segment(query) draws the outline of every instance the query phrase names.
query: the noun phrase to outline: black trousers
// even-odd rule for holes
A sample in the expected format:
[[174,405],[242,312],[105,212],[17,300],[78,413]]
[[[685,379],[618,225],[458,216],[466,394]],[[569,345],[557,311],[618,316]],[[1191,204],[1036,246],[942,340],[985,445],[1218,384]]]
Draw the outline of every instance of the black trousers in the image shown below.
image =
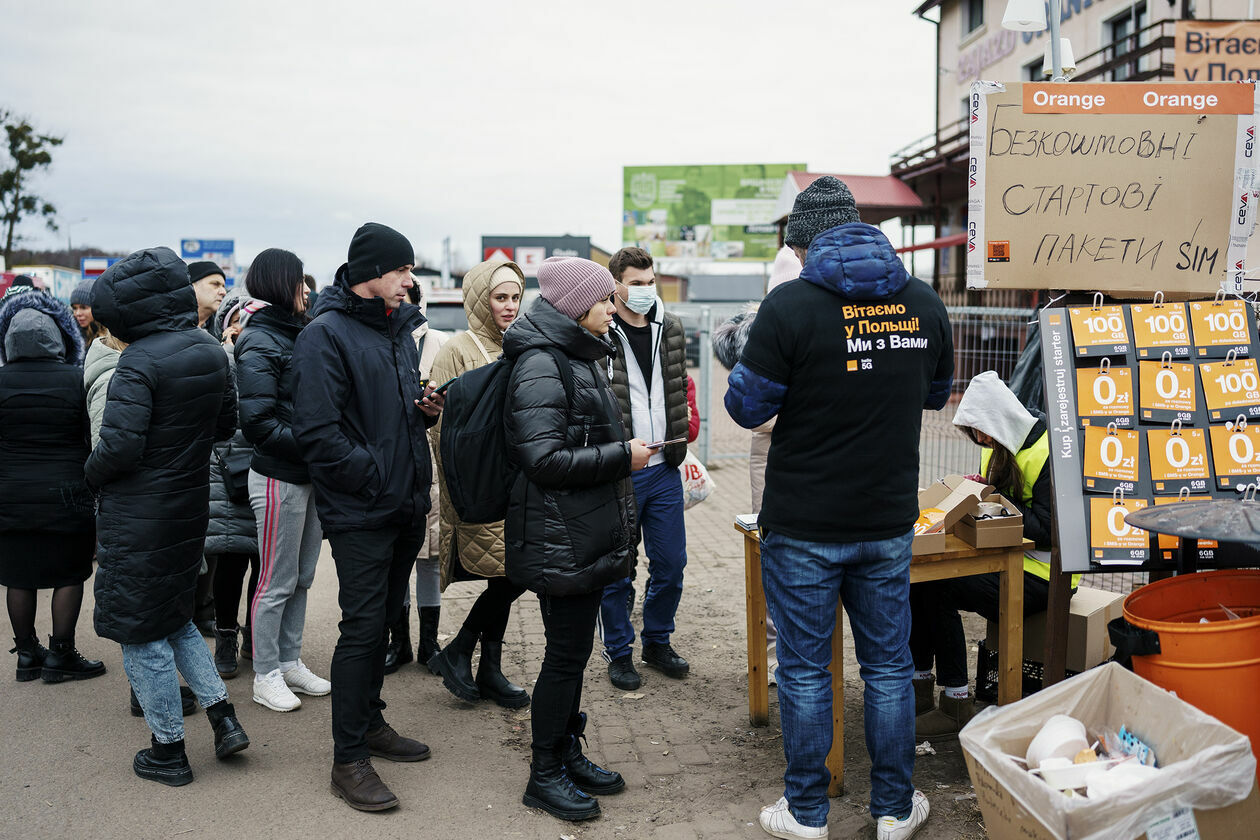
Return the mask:
[[419,524],[333,534],[328,535],[339,579],[339,603],[342,615],[339,625],[339,636],[331,663],[331,713],[335,763],[346,763],[369,757],[365,734],[384,725],[383,711],[387,706],[381,698],[386,648],[384,628],[400,620],[411,567],[423,542],[427,526],[423,519]]
[[595,626],[602,597],[602,590],[585,594],[565,597],[539,596],[545,631],[545,653],[531,704],[532,730],[532,748],[535,756],[554,756],[563,743],[565,735],[580,728],[580,710],[584,671],[593,647]]
[[[997,621],[1000,596],[1000,576],[996,573],[913,584],[910,588],[912,623],[910,646],[916,672],[931,670],[935,661],[937,685],[943,687],[964,687],[969,685],[966,644],[960,611],[977,613],[990,621]],[[1048,599],[1049,582],[1030,574],[1024,574],[1024,616],[1045,611]]]
[[252,601],[256,589],[260,565],[260,557],[256,554],[226,553],[217,556],[213,581],[213,592],[216,622],[217,626],[222,629],[230,629],[238,626],[239,608],[246,571],[249,571],[246,618],[249,614],[248,603]]
[[526,590],[513,584],[505,577],[494,577],[488,579],[486,588],[478,597],[468,614],[462,626],[463,630],[486,641],[493,642],[501,642],[504,637],[512,605]]

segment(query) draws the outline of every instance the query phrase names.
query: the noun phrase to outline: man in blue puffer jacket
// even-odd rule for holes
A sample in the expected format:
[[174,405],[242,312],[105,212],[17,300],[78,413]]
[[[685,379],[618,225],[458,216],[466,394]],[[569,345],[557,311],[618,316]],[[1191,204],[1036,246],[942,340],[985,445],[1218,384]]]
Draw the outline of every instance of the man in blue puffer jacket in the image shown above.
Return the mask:
[[849,614],[865,689],[865,731],[872,762],[871,810],[880,840],[906,840],[928,819],[928,802],[911,784],[914,755],[914,702],[911,682],[909,576],[913,524],[917,520],[918,447],[922,409],[940,409],[948,399],[953,373],[953,345],[945,308],[931,287],[909,275],[882,231],[860,222],[854,200],[843,181],[824,175],[797,197],[784,237],[804,264],[800,278],[776,288],[762,303],[740,360],[730,375],[725,404],[732,418],[751,429],[776,416],[761,512],[763,578],[769,612],[778,630],[778,686],[787,767],[784,797],[761,812],[761,826],[775,837],[826,838],[828,808],[826,755],[832,739],[829,661],[837,598]]

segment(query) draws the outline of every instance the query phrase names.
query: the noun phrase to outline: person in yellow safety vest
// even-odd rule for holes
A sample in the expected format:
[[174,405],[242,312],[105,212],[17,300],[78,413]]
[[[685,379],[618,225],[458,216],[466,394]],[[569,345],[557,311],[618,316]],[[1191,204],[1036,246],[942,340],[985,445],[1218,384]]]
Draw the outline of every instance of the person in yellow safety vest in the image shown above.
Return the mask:
[[[968,477],[994,486],[1023,516],[1023,535],[1036,545],[1024,558],[1024,616],[1043,612],[1047,605],[1053,500],[1050,475],[1047,425],[1043,413],[1025,407],[993,370],[974,376],[960,401],[953,422],[972,440],[982,447],[980,474]],[[915,671],[913,680],[916,702],[916,740],[953,738],[975,713],[974,697],[969,690],[966,647],[960,611],[974,612],[997,621],[1000,586],[999,575],[995,573],[911,585],[912,628],[910,642]],[[933,663],[940,692],[939,703],[934,702]],[[1073,594],[1081,575],[1074,575],[1071,583]]]

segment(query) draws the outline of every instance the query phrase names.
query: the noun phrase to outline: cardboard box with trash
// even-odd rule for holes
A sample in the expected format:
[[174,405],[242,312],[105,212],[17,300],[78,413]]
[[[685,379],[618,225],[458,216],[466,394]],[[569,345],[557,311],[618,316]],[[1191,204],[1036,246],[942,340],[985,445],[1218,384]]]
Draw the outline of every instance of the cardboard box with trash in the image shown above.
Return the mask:
[[1041,840],[1125,840],[1129,838],[1227,840],[1255,835],[1260,819],[1260,793],[1256,788],[1256,761],[1246,737],[1115,663],[1107,663],[1010,705],[982,710],[959,734],[967,765],[990,839],[1029,838]]
[[994,491],[992,486],[970,480],[960,475],[952,474],[946,476],[919,492],[920,515],[915,525],[912,553],[916,555],[939,553],[945,550],[946,536],[963,516],[973,511],[980,500]]

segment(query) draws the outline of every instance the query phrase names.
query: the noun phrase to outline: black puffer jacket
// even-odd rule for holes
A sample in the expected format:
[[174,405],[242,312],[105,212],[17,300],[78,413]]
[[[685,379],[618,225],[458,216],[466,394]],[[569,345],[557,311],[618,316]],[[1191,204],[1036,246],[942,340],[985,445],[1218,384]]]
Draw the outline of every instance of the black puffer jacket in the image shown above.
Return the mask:
[[[251,461],[252,448],[242,429],[238,429],[229,441],[215,443],[215,454],[210,463],[210,484],[209,523],[207,529],[204,553],[208,557],[228,553],[258,555],[258,544],[256,520],[248,501],[236,502],[229,498],[221,464],[226,463],[230,467]],[[240,303],[241,292],[234,290],[226,295],[212,321],[214,333],[222,336],[225,318],[229,311]],[[236,370],[233,358],[229,355],[229,366]],[[238,407],[240,390],[238,381]]]
[[[654,341],[652,355],[659,363],[663,379],[665,430],[655,430],[656,440],[672,440],[688,437],[688,412],[685,332],[680,318],[665,311],[660,299],[648,316]],[[616,343],[619,352],[609,360],[610,381],[619,404],[626,430],[634,432],[630,382],[626,364],[638,364],[619,324],[615,323],[608,337]],[[666,462],[673,467],[679,466],[687,455],[686,442],[665,447],[663,454]]]
[[296,340],[292,365],[296,371],[293,432],[310,471],[319,515],[325,534],[421,523],[429,512],[432,471],[426,428],[437,420],[426,416],[414,402],[420,395],[417,348],[411,333],[425,320],[418,307],[407,302],[390,314],[381,298],[362,299],[347,286],[344,265],[334,285],[322,291],[312,313],[313,318]]
[[97,523],[99,568],[95,580],[95,628],[98,635],[125,644],[145,643],[169,636],[191,619],[208,518],[210,456],[214,441],[230,439],[236,424],[236,397],[225,352],[207,333],[197,328],[197,304],[185,264],[169,248],[155,248],[134,253],[108,269],[94,284],[91,304],[95,318],[129,346],[123,352],[110,382],[99,442],[85,464],[87,483],[101,491]]
[[[75,363],[83,344],[67,306],[48,296],[27,294],[12,297],[0,310],[0,418],[0,498],[0,531],[41,531],[65,533],[91,533],[94,529],[94,502],[83,480],[83,466],[89,452],[87,416],[82,371]],[[36,564],[40,558],[26,558]]]
[[295,371],[292,362],[295,343],[303,325],[301,317],[267,306],[249,316],[234,348],[238,386],[240,423],[246,437],[254,446],[252,469],[262,475],[292,484],[308,484],[310,476],[293,431]]
[[[544,595],[565,596],[591,592],[628,575],[637,550],[636,508],[630,476],[630,449],[615,398],[602,369],[603,359],[617,350],[605,339],[598,339],[540,297],[504,334],[504,356],[515,361],[509,385],[506,427],[510,458],[522,468],[512,489],[505,525],[507,575],[512,582]],[[573,400],[569,401],[553,355],[542,349],[549,344],[561,348],[570,359],[574,382]]]

